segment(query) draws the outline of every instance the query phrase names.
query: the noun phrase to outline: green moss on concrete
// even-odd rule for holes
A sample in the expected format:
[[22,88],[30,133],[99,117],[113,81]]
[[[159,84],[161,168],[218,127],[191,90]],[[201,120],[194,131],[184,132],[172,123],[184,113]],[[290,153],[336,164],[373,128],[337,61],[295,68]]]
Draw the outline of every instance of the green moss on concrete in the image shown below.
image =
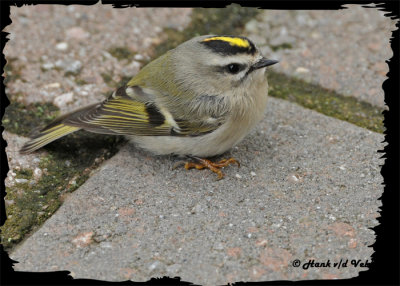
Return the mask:
[[121,46],[117,46],[119,47],[113,47],[108,50],[108,51],[112,56],[120,61],[125,60],[132,60],[136,53],[130,50],[129,48]]
[[32,177],[33,173],[33,171],[29,169],[22,169],[16,172],[17,175],[15,176],[18,178],[26,179],[30,179]]
[[76,84],[80,85],[80,86],[88,84],[88,82],[83,79],[79,78],[75,78],[75,80],[74,80]]
[[35,181],[32,170],[28,169],[23,169],[16,172],[15,178],[28,180],[27,182],[17,183],[13,186],[6,188],[7,194],[5,199],[11,203],[6,208],[8,218],[5,224],[2,228],[1,239],[1,243],[9,250],[11,249],[36,227],[40,225],[57,210],[61,203],[61,199],[64,195],[73,191],[83,184],[88,178],[92,170],[96,169],[102,162],[115,154],[124,138],[116,136],[95,134],[82,131],[78,131],[44,147],[47,152],[45,156],[40,158],[39,168],[44,172],[39,180]]
[[6,189],[7,193],[6,200],[14,202],[6,207],[8,219],[2,227],[1,238],[1,242],[7,250],[9,249],[17,243],[21,241],[25,236],[35,225],[39,225],[53,213],[59,207],[60,202],[55,195],[55,192],[45,195],[41,193],[40,189],[42,186],[41,182],[35,183],[34,179],[32,179],[32,171],[27,169],[16,171],[16,178],[21,179],[26,179],[29,181],[25,183],[16,183],[13,187],[9,187]]
[[[104,81],[107,85],[107,86],[111,88],[112,91],[117,88],[122,86],[129,82],[132,77],[130,76],[122,76],[119,81],[115,81],[113,78],[113,74],[101,73],[101,75]],[[107,95],[109,95],[108,92]]]
[[36,103],[28,105],[25,105],[19,102],[14,101],[6,108],[2,123],[6,131],[19,135],[24,136],[29,136],[32,131],[44,126],[54,120],[58,114],[59,109],[51,103]]
[[[61,204],[62,195],[73,191],[85,182],[93,169],[97,168],[99,164],[116,153],[121,143],[125,141],[122,137],[89,133],[84,131],[77,131],[42,148],[47,151],[46,155],[40,154],[40,163],[39,168],[44,171],[40,179],[36,182],[31,169],[13,170],[16,174],[15,178],[27,180],[6,188],[7,194],[5,199],[9,202],[6,208],[8,218],[4,226],[2,226],[1,243],[9,250],[26,237],[28,233],[41,224],[56,211]],[[23,136],[29,136],[33,130],[37,130],[48,124],[59,115],[59,109],[51,103],[37,103],[29,105],[25,105],[19,102],[13,102],[7,107],[2,123],[6,131]],[[13,98],[17,95],[7,95]]]
[[293,46],[289,43],[283,43],[279,45],[271,45],[271,49],[274,51],[276,51],[282,49],[291,49],[292,47]]
[[113,79],[113,75],[108,73],[103,73],[99,74],[102,76],[104,82],[109,86],[114,86],[115,84],[114,80]]
[[75,71],[74,72],[70,71],[65,72],[64,75],[66,77],[74,77],[80,74],[81,70],[82,69]]
[[23,81],[24,81],[21,77],[21,72],[23,68],[23,66],[17,64],[18,58],[6,58],[7,62],[5,66],[4,67],[5,76],[4,83],[7,86],[8,83],[16,80],[19,79]]
[[268,72],[268,81],[270,84],[269,96],[280,98],[294,102],[307,108],[312,109],[329,116],[344,120],[375,132],[383,133],[384,129],[383,122],[383,109],[374,106],[366,102],[360,101],[353,97],[341,95],[331,90],[326,89],[314,84],[308,83],[303,80],[294,78],[280,73],[276,73],[271,68]]

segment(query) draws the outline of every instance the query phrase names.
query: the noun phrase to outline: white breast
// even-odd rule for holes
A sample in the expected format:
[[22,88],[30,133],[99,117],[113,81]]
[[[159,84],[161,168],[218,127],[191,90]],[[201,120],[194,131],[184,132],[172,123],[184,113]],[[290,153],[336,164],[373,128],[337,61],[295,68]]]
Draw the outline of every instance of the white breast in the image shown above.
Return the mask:
[[224,153],[242,140],[261,119],[263,116],[267,101],[268,84],[261,70],[259,76],[263,76],[258,84],[254,84],[247,89],[248,93],[246,96],[241,95],[237,97],[233,105],[234,107],[230,116],[226,122],[213,132],[206,135],[195,137],[156,136],[132,136],[131,139],[142,148],[146,149],[156,154],[166,154],[189,155],[203,157],[208,157]]

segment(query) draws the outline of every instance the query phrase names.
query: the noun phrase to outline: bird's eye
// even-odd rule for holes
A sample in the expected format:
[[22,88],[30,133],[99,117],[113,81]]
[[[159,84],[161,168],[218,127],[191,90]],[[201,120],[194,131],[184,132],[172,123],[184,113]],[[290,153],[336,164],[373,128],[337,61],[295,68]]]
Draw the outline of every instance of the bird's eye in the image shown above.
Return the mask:
[[229,73],[234,74],[238,73],[242,69],[240,64],[234,63],[232,63],[226,66],[226,67]]

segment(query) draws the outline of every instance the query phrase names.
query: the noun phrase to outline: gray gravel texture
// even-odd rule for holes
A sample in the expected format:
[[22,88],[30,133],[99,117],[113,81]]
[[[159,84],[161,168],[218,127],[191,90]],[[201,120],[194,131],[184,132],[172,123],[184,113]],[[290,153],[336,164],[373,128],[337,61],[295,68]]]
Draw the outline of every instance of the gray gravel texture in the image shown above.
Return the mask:
[[248,35],[261,49],[266,56],[281,61],[278,65],[274,66],[274,70],[288,74],[336,91],[345,95],[352,96],[380,107],[384,107],[384,92],[382,88],[382,84],[389,69],[385,61],[390,59],[393,54],[390,45],[391,32],[396,29],[396,21],[384,16],[384,12],[374,8],[364,8],[360,5],[346,5],[347,9],[328,11],[308,11],[294,10],[290,11],[268,10],[246,24],[246,31]]
[[11,254],[11,258],[20,262],[16,265],[15,270],[34,271],[70,270],[74,277],[117,281],[129,279],[140,281],[162,276],[180,276],[183,280],[204,285],[214,285],[237,281],[291,280],[349,278],[366,269],[349,265],[345,268],[312,268],[308,270],[292,267],[292,261],[299,258],[302,263],[314,258],[316,262],[338,262],[342,259],[370,261],[375,235],[370,228],[376,226],[383,180],[379,172],[383,161],[377,151],[383,148],[383,136],[281,100],[271,98],[264,119],[252,133],[229,154],[241,161],[242,167],[231,166],[224,169],[226,176],[222,181],[216,181],[216,175],[207,170],[171,170],[176,159],[169,156],[156,157],[129,144],[125,145],[120,152],[108,161],[83,185],[68,197],[58,211],[43,226]]
[[[13,65],[14,69],[21,69],[21,79],[8,83],[6,93],[15,95],[10,99],[25,103],[40,102],[52,102],[60,108],[62,112],[67,112],[75,109],[105,99],[105,94],[113,90],[105,81],[101,74],[109,75],[114,82],[119,82],[123,76],[133,76],[140,70],[141,65],[140,60],[148,59],[150,48],[166,38],[161,29],[168,27],[179,30],[185,27],[190,21],[191,9],[152,8],[146,9],[133,8],[129,9],[116,9],[109,5],[96,4],[91,6],[73,5],[68,6],[58,5],[43,5],[16,7],[11,7],[11,14],[12,24],[6,27],[5,31],[10,33],[9,41],[5,47],[4,52],[7,60],[15,58]],[[133,60],[120,60],[110,55],[109,50],[116,47],[122,47],[136,54]],[[84,82],[81,86],[77,81]]]

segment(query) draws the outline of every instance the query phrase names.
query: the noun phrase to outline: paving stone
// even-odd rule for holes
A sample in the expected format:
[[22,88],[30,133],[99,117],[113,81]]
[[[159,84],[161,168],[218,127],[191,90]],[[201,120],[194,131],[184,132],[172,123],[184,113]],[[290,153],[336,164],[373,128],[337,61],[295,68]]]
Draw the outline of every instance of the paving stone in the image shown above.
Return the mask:
[[241,163],[241,167],[231,166],[223,170],[227,177],[216,182],[216,175],[207,170],[171,170],[176,159],[171,156],[156,157],[129,144],[125,145],[118,154],[103,164],[96,173],[77,190],[69,196],[57,212],[35,233],[10,255],[17,262],[15,270],[38,271],[71,270],[76,278],[88,278],[112,281],[126,280],[145,281],[151,278],[174,274],[184,280],[203,285],[225,284],[229,281],[247,281],[317,279],[332,277],[340,279],[354,277],[367,268],[349,266],[345,268],[310,268],[306,271],[292,266],[292,261],[299,259],[302,264],[313,258],[318,262],[338,262],[342,259],[370,261],[375,234],[370,228],[376,226],[383,188],[380,167],[384,162],[377,151],[383,149],[384,136],[281,100],[271,98],[264,119],[250,135],[227,155],[237,158]]

